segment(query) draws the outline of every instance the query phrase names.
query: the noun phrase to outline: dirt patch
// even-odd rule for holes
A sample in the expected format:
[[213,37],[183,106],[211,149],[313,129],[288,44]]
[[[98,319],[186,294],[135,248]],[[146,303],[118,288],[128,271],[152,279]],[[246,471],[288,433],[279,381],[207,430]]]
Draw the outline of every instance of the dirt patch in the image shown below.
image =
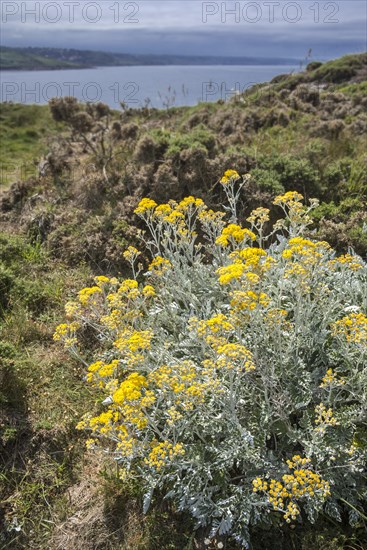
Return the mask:
[[64,521],[56,526],[53,537],[51,539],[49,545],[50,550],[76,550],[74,549],[92,550],[107,548],[108,539],[112,536],[106,526],[104,511],[104,499],[98,484],[97,465],[90,465],[84,469],[80,482],[68,488],[67,495],[69,513]]

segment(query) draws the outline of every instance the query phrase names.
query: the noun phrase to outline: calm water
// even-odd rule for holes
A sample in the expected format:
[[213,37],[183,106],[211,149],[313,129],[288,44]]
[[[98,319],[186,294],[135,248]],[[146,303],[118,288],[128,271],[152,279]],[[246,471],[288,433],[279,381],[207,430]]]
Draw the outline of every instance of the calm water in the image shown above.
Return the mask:
[[45,104],[53,97],[74,96],[85,102],[103,101],[113,108],[119,108],[120,102],[124,102],[130,107],[135,108],[143,106],[148,100],[151,106],[160,108],[170,106],[194,105],[201,101],[216,101],[220,99],[226,100],[235,94],[245,90],[254,84],[267,81],[279,74],[293,72],[297,67],[286,66],[159,66],[157,67],[108,67],[79,70],[45,71],[4,71],[0,73],[1,87],[0,101]]

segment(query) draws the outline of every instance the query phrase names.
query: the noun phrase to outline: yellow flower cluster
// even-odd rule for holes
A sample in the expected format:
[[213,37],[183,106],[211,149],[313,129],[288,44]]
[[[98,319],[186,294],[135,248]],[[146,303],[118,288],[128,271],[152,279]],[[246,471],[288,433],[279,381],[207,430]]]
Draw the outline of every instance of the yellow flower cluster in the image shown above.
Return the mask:
[[[236,250],[230,254],[230,258],[234,260],[234,263],[219,268],[216,272],[219,276],[219,283],[223,285],[229,284],[234,280],[239,280],[244,274],[247,280],[256,284],[259,280],[259,274],[268,269],[272,261],[273,261],[271,257],[266,257],[267,255],[263,249],[249,247],[242,250]],[[261,261],[263,257],[265,260]]]
[[158,255],[153,260],[150,264],[148,268],[152,275],[161,276],[169,269],[173,266],[172,265],[170,261],[166,259],[165,259]]
[[282,257],[290,262],[284,272],[284,278],[286,279],[292,276],[296,276],[298,280],[297,283],[300,289],[307,293],[311,292],[312,287],[316,290],[310,283],[314,267],[324,260],[325,254],[330,249],[330,245],[324,241],[316,242],[300,237],[296,237],[289,240],[287,248],[282,253]]
[[153,285],[147,285],[139,288],[138,282],[133,279],[125,279],[118,287],[115,291],[108,294],[106,298],[108,303],[109,309],[108,314],[100,316],[100,321],[102,325],[110,330],[124,330],[129,323],[135,324],[138,319],[142,317],[147,301],[155,297],[156,293]]
[[121,405],[126,401],[131,401],[139,399],[141,396],[141,389],[147,386],[147,382],[146,377],[137,373],[131,373],[120,385],[120,386],[113,395],[113,401],[119,405]]
[[363,269],[363,265],[360,259],[357,257],[350,254],[346,254],[338,257],[334,259],[329,262],[329,265],[334,267],[337,266],[343,266],[348,268],[352,270],[353,271],[357,271],[361,269]]
[[146,389],[148,385],[148,381],[146,377],[138,373],[133,372],[124,380],[112,395],[113,402],[117,407],[125,424],[133,425],[139,430],[144,429],[147,425],[148,421],[144,409],[154,404],[155,400],[154,393]]
[[66,348],[70,348],[77,343],[77,339],[75,337],[75,332],[80,328],[80,324],[76,321],[71,323],[64,323],[57,326],[53,335],[54,341],[63,341]]
[[65,306],[65,313],[67,318],[72,318],[75,316],[80,314],[81,312],[81,306],[79,303],[75,302],[67,302]]
[[145,350],[150,349],[151,345],[151,340],[153,336],[152,330],[138,331],[130,329],[125,329],[118,337],[114,342],[114,346],[122,352],[124,353],[129,352],[135,352],[139,350]]
[[99,286],[95,286],[93,287],[87,287],[79,291],[79,302],[83,305],[91,304],[95,304],[96,302],[95,300],[91,300],[91,297],[97,294],[102,292],[100,287]]
[[183,212],[186,212],[193,208],[196,209],[202,210],[207,208],[202,199],[193,197],[194,196],[190,196],[185,198],[177,205],[177,209]]
[[107,296],[107,299],[111,306],[117,306],[121,304],[121,299],[134,300],[140,295],[138,282],[133,279],[125,279],[118,288],[116,293],[112,293]]
[[210,210],[204,210],[204,209],[199,212],[198,217],[198,218],[203,225],[205,225],[209,224],[215,226],[220,226],[224,224],[223,219],[225,217],[225,213],[223,212]]
[[148,457],[144,460],[147,465],[152,468],[159,470],[176,457],[181,456],[185,454],[185,450],[182,444],[178,443],[174,445],[167,441],[153,444],[153,448]]
[[[111,282],[111,279],[105,276],[96,276],[95,279],[94,279],[97,285],[98,286],[102,287],[103,285],[108,283]],[[113,281],[118,281],[115,279],[113,279]]]
[[245,263],[245,269],[255,268],[259,266],[262,257],[266,257],[267,255],[266,251],[261,248],[253,248],[249,247],[239,251],[235,251],[230,254],[230,257],[235,259],[236,261]]
[[202,403],[208,391],[214,391],[218,386],[218,382],[208,375],[205,369],[198,369],[192,361],[186,360],[171,366],[163,365],[148,374],[148,379],[150,387],[155,386],[161,394],[166,394],[168,399],[172,399],[168,395],[175,394],[174,401],[174,405],[170,409],[171,413],[169,415],[168,424],[172,424],[174,418],[178,419],[180,415],[177,407],[187,411],[193,409],[196,403]]
[[226,170],[223,176],[220,181],[220,183],[222,183],[224,185],[228,184],[231,180],[234,181],[238,180],[240,177],[237,171],[236,171],[232,169],[228,169],[230,170]]
[[343,336],[349,343],[353,343],[365,346],[367,345],[367,316],[362,313],[353,313],[349,315],[344,317],[332,325],[333,335]]
[[[301,511],[294,500],[305,498],[315,498],[319,500],[325,500],[330,494],[330,483],[322,479],[320,475],[314,472],[308,467],[302,467],[310,463],[309,459],[294,455],[292,459],[287,461],[288,469],[293,470],[293,474],[286,474],[282,476],[282,482],[271,478],[268,482],[259,477],[253,480],[253,492],[263,492],[267,494],[269,502],[275,510],[284,512],[283,518],[289,523],[291,520],[295,520]],[[288,502],[284,502],[287,498]]]
[[325,388],[332,385],[335,386],[340,385],[344,385],[345,383],[345,379],[343,378],[339,378],[336,376],[331,368],[329,368],[324,376],[320,385],[321,388]]
[[140,202],[138,206],[134,211],[134,213],[138,215],[142,215],[148,213],[146,212],[151,213],[153,210],[157,205],[157,204],[154,200],[147,198],[143,198]]
[[199,337],[203,338],[216,354],[215,360],[209,359],[205,359],[202,363],[209,373],[214,369],[235,369],[239,372],[249,372],[255,369],[252,353],[246,347],[239,343],[232,342],[228,342],[228,338],[234,330],[234,326],[224,314],[219,314],[207,320],[198,321],[195,317],[191,319],[189,325],[191,329],[196,331]]
[[216,239],[216,244],[224,247],[228,246],[231,241],[235,243],[240,243],[244,241],[246,237],[252,241],[256,240],[255,234],[251,231],[236,224],[229,224],[227,227],[223,228],[221,235]]
[[123,256],[128,262],[133,263],[134,263],[136,259],[141,253],[139,250],[132,246],[129,246],[127,250],[124,251]]
[[234,330],[233,325],[228,321],[227,317],[223,314],[218,314],[206,320],[201,320],[199,321],[195,318],[190,319],[190,328],[196,329],[199,336],[204,338],[208,336],[208,335],[226,332]]
[[253,225],[262,225],[270,220],[270,219],[269,215],[270,211],[269,209],[263,207],[259,207],[251,212],[250,216],[246,220]]
[[[294,191],[290,191],[282,195],[277,196],[272,203],[275,205],[281,206],[284,211],[287,212],[287,216],[291,226],[303,225],[304,227],[310,224],[312,220],[307,213],[310,209],[307,210],[302,203],[304,197],[299,193]],[[311,199],[311,208],[314,208],[318,203],[317,199]],[[281,223],[279,227],[280,227],[284,224]]]
[[303,199],[303,195],[295,191],[289,191],[282,195],[279,195],[274,199],[273,204],[276,205],[293,205],[294,203],[298,203],[302,201]]
[[155,297],[156,295],[156,293],[154,287],[151,285],[145,285],[143,288],[142,292],[143,296],[148,297]]
[[257,293],[251,290],[247,291],[240,290],[231,292],[230,295],[232,298],[230,304],[232,308],[236,311],[253,310],[260,305],[264,306],[268,305],[270,300],[269,296],[265,293]]
[[163,217],[163,221],[170,224],[178,226],[182,229],[185,228],[184,217],[185,219],[184,213],[178,210],[171,210],[171,212],[167,215]]
[[178,233],[183,238],[195,237],[196,233],[189,230],[188,226],[190,227],[195,218],[194,214],[199,214],[206,211],[207,208],[202,199],[196,198],[192,196],[188,196],[178,203],[172,200],[169,203],[157,205],[152,199],[144,198],[135,210],[135,213],[146,219],[147,223],[151,224],[156,223],[160,227],[165,224],[165,229],[167,229],[167,224],[171,231]]
[[92,364],[88,367],[87,382],[94,382],[94,384],[100,387],[104,387],[105,383],[104,379],[110,378],[114,375],[118,368],[119,364],[119,360],[114,360],[110,363],[106,363],[102,361],[98,361]]
[[227,266],[224,266],[218,269],[216,273],[219,275],[219,283],[222,285],[226,285],[230,283],[234,280],[240,280],[243,275],[245,271],[245,265],[241,263],[235,263]]
[[134,455],[134,454],[141,446],[136,438],[132,437],[129,433],[127,429],[124,425],[117,425],[115,431],[115,437],[117,441],[116,450],[124,457],[131,459]]
[[323,403],[316,406],[315,411],[316,415],[315,422],[319,427],[315,430],[323,434],[325,432],[325,428],[329,426],[335,426],[339,424],[339,423],[334,416],[331,408],[327,408]]
[[55,341],[59,341],[65,336],[69,333],[69,325],[65,323],[64,323],[57,326],[55,332],[53,336],[53,338]]
[[267,310],[265,317],[266,322],[268,323],[269,327],[273,328],[277,328],[281,327],[285,330],[290,330],[292,326],[290,322],[286,320],[288,313],[285,309],[272,308]]
[[159,218],[163,218],[166,216],[170,215],[173,209],[171,205],[169,204],[161,204],[156,207],[154,212],[154,216],[159,219]]
[[124,328],[127,322],[132,322],[137,320],[142,314],[141,310],[149,299],[153,298],[157,295],[152,285],[146,285],[140,289],[136,280],[126,279],[119,287],[116,292],[111,293],[107,295],[107,301],[111,310],[109,314],[102,316],[100,320],[102,324],[112,330]]
[[237,369],[241,371],[249,372],[255,370],[255,366],[253,360],[253,356],[251,352],[246,348],[242,345],[237,343],[228,343],[221,345],[219,345],[216,349],[218,356],[216,363],[219,368],[233,369]]
[[289,240],[287,248],[282,252],[282,257],[286,259],[290,259],[295,256],[300,256],[309,258],[318,259],[322,258],[325,251],[330,249],[330,245],[326,241],[313,242],[308,239],[301,237],[296,237]]

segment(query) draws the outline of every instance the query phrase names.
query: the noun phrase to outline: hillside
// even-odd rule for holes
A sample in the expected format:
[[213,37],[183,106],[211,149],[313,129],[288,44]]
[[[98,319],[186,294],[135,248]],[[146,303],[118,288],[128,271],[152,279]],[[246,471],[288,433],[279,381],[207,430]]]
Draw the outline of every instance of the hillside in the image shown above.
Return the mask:
[[[11,181],[0,197],[0,418],[1,474],[0,543],[6,548],[68,550],[74,548],[123,550],[186,549],[201,548],[192,534],[192,518],[178,512],[170,503],[158,497],[148,515],[142,515],[143,492],[140,484],[117,482],[115,465],[104,455],[84,450],[85,437],[74,429],[81,416],[100,398],[84,384],[85,369],[52,338],[56,326],[64,320],[64,304],[97,275],[120,276],[129,273],[129,265],[121,253],[130,245],[141,246],[138,235],[143,224],[133,212],[142,196],[162,202],[191,195],[203,198],[210,208],[220,209],[225,202],[223,188],[218,181],[228,168],[250,175],[242,191],[239,212],[243,222],[254,207],[269,207],[271,220],[275,219],[274,197],[287,191],[299,191],[307,200],[316,197],[320,201],[307,237],[325,239],[341,254],[353,249],[365,258],[367,254],[367,181],[366,168],[367,98],[367,54],[349,56],[323,64],[313,63],[302,74],[280,76],[226,102],[203,103],[193,107],[169,108],[164,111],[148,108],[113,111],[103,104],[83,105],[72,99],[56,100],[44,107],[5,104],[2,119],[6,162],[32,162],[39,156],[36,175]],[[253,533],[253,549],[292,550],[364,548],[366,537],[362,519],[353,530],[347,525],[348,508],[343,509],[341,519],[333,522],[320,515],[316,526],[289,528],[280,524],[272,529],[260,523]],[[88,359],[100,344],[86,330],[82,337]],[[227,542],[227,550],[240,548],[236,543]],[[148,253],[144,248],[141,262],[146,266]]]
[[223,57],[167,55],[139,54],[141,55],[124,54],[62,48],[37,48],[33,47],[23,48],[2,47],[0,49],[0,69],[5,70],[45,70],[70,69],[113,66],[195,65],[282,65],[291,64],[298,66],[300,61],[290,58]]

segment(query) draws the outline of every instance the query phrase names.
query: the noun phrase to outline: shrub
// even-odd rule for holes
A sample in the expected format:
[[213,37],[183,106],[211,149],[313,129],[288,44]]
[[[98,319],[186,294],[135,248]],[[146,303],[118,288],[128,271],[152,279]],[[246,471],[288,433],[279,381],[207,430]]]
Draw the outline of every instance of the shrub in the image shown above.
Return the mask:
[[310,161],[304,158],[293,157],[290,155],[264,155],[259,159],[258,167],[264,170],[275,172],[276,180],[274,190],[281,185],[286,189],[294,189],[309,196],[313,194],[320,194],[320,189],[319,174]]
[[14,284],[14,275],[11,270],[3,268],[4,267],[0,266],[0,316],[7,310],[10,305],[11,297],[10,299],[11,290]]
[[87,382],[103,394],[99,411],[90,411],[78,425],[92,433],[87,447],[108,449],[119,465],[121,478],[139,476],[146,489],[143,509],[148,510],[154,490],[160,490],[182,510],[190,511],[199,526],[207,527],[208,538],[229,535],[248,548],[250,528],[281,527],[316,521],[321,513],[340,521],[347,509],[351,525],[360,523],[366,491],[367,434],[365,429],[367,336],[366,265],[357,255],[348,254],[338,257],[326,242],[304,239],[304,231],[311,222],[309,213],[318,201],[304,207],[300,193],[291,191],[275,198],[274,204],[286,213],[270,232],[263,231],[269,220],[269,209],[259,208],[250,215],[247,228],[238,225],[236,211],[240,189],[247,183],[234,170],[227,171],[221,181],[229,202],[229,224],[223,213],[209,210],[202,201],[191,196],[181,201],[158,205],[151,199],[142,199],[136,211],[150,229],[146,244],[153,256],[144,280],[138,250],[131,247],[123,254],[132,266],[132,278],[121,281],[101,276],[96,278],[94,286],[80,291],[78,301],[66,305],[69,322],[58,326],[54,337],[80,356],[76,334],[88,325],[98,334],[103,350],[88,368]]

